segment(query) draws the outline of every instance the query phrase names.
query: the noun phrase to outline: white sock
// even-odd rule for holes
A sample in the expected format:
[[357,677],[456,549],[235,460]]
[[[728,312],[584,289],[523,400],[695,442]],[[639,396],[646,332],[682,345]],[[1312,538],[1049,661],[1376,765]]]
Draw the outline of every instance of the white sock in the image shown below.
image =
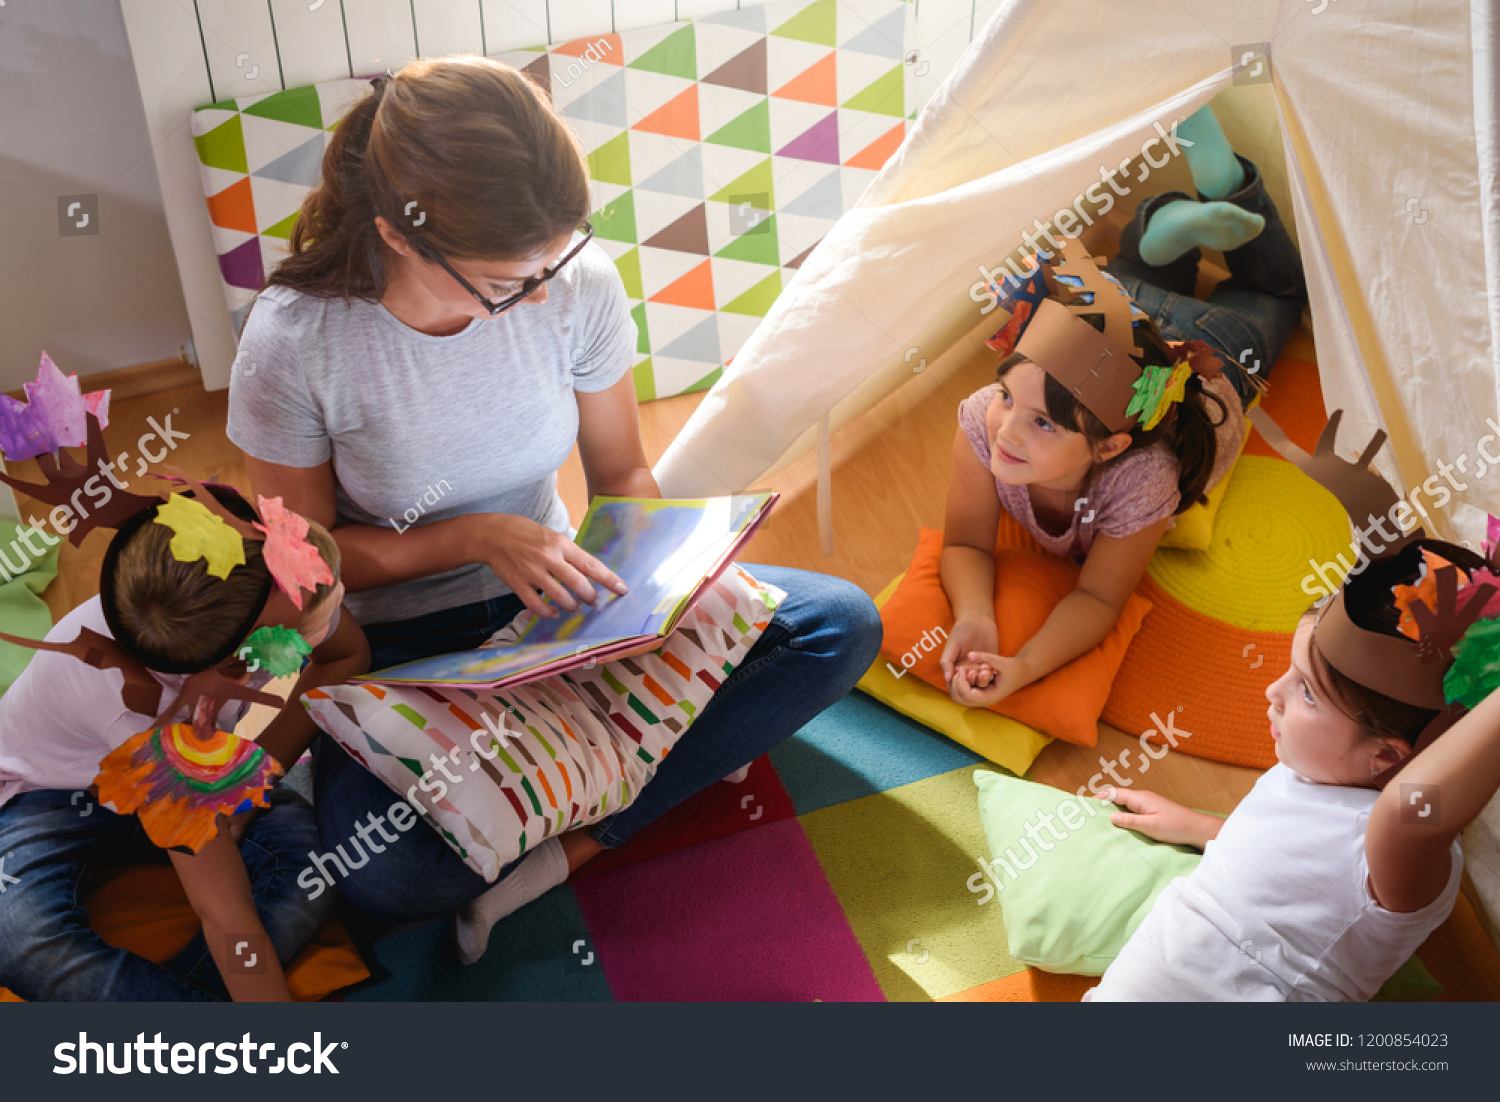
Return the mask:
[[738,784],[746,780],[750,771],[751,765],[748,764],[722,779],[727,783]]
[[485,953],[492,926],[501,919],[565,881],[569,872],[567,859],[559,839],[554,837],[540,844],[524,858],[514,871],[482,895],[461,909],[455,916],[455,931],[460,959],[467,965],[475,964]]

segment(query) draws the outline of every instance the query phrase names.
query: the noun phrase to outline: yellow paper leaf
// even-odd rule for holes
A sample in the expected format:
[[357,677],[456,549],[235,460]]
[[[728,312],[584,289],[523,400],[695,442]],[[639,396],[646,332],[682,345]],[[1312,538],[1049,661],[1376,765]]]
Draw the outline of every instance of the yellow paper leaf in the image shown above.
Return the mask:
[[246,563],[242,537],[202,504],[179,494],[172,494],[167,503],[159,507],[155,522],[169,527],[175,534],[169,546],[173,557],[182,562],[193,562],[201,558],[207,560],[208,573],[221,579],[227,579],[233,567]]

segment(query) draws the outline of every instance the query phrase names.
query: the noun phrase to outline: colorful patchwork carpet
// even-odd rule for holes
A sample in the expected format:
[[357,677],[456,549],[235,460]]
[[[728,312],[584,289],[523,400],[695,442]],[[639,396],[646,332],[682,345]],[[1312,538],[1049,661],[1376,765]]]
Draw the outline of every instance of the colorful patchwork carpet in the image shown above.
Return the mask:
[[[373,979],[344,993],[349,1001],[461,1000],[682,1001],[1076,1001],[1095,980],[1024,969],[1009,956],[1000,908],[967,886],[986,850],[971,777],[980,757],[855,691],[756,764],[743,784],[716,783],[617,850],[601,855],[563,885],[496,925],[486,956],[469,968],[459,964],[446,921],[397,933],[377,941],[368,957]],[[1453,917],[1420,952],[1423,961],[1446,986],[1445,999],[1496,998],[1500,965],[1466,902]]]

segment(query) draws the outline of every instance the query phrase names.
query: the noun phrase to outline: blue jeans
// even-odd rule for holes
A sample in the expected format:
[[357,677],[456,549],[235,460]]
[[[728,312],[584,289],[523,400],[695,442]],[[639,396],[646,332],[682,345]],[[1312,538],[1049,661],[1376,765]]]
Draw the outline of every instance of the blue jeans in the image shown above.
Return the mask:
[[1153,213],[1168,203],[1191,199],[1182,192],[1171,192],[1145,199],[1121,234],[1119,254],[1106,265],[1142,310],[1149,314],[1169,341],[1203,340],[1222,354],[1227,362],[1224,372],[1246,405],[1256,394],[1245,373],[1259,365],[1258,378],[1266,379],[1299,320],[1308,295],[1299,256],[1266,190],[1256,165],[1239,156],[1246,175],[1240,190],[1222,199],[1265,218],[1263,232],[1246,244],[1223,254],[1231,276],[1217,285],[1205,301],[1193,297],[1201,250],[1194,248],[1167,266],[1148,266],[1139,254],[1139,242]]
[[[592,827],[593,838],[608,847],[618,846],[668,810],[772,749],[849,691],[874,660],[882,640],[881,620],[870,598],[851,583],[831,576],[783,567],[744,564],[756,579],[779,586],[788,594],[759,639],[630,806]],[[339,882],[345,896],[374,918],[397,926],[429,921],[454,912],[493,886],[466,865],[438,834],[423,823]],[[511,595],[401,622],[367,627],[373,670],[425,655],[474,648],[524,607]],[[326,736],[318,742],[315,801],[325,852],[350,838],[356,822],[372,812],[383,813],[402,798],[352,759]],[[500,870],[502,879],[519,863],[514,862]]]
[[[112,947],[91,929],[82,902],[86,878],[99,871],[129,865],[168,863],[167,853],[150,842],[136,815],[121,816],[67,791],[35,790],[17,796],[0,809],[0,856],[5,858],[0,898],[0,985],[31,1001],[226,1001],[230,999],[201,930],[171,961],[159,966],[129,951]],[[320,842],[312,809],[296,794],[275,788],[270,809],[260,812],[248,827],[240,846],[261,922],[284,967],[305,947],[333,911],[335,892],[325,892],[312,902],[295,880]]]

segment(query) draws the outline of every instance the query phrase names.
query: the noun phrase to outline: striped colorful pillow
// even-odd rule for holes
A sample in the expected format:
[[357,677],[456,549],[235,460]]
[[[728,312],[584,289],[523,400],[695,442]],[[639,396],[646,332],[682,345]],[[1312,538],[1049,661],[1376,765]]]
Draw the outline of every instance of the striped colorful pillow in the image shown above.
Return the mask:
[[[654,652],[579,669],[517,687],[480,693],[460,688],[359,683],[310,691],[302,699],[317,724],[420,814],[477,873],[493,881],[505,865],[547,837],[597,821],[628,806],[726,678],[752,648],[785,594],[732,565],[681,620],[678,629]],[[524,628],[530,614],[526,612],[491,641],[503,646]]]

